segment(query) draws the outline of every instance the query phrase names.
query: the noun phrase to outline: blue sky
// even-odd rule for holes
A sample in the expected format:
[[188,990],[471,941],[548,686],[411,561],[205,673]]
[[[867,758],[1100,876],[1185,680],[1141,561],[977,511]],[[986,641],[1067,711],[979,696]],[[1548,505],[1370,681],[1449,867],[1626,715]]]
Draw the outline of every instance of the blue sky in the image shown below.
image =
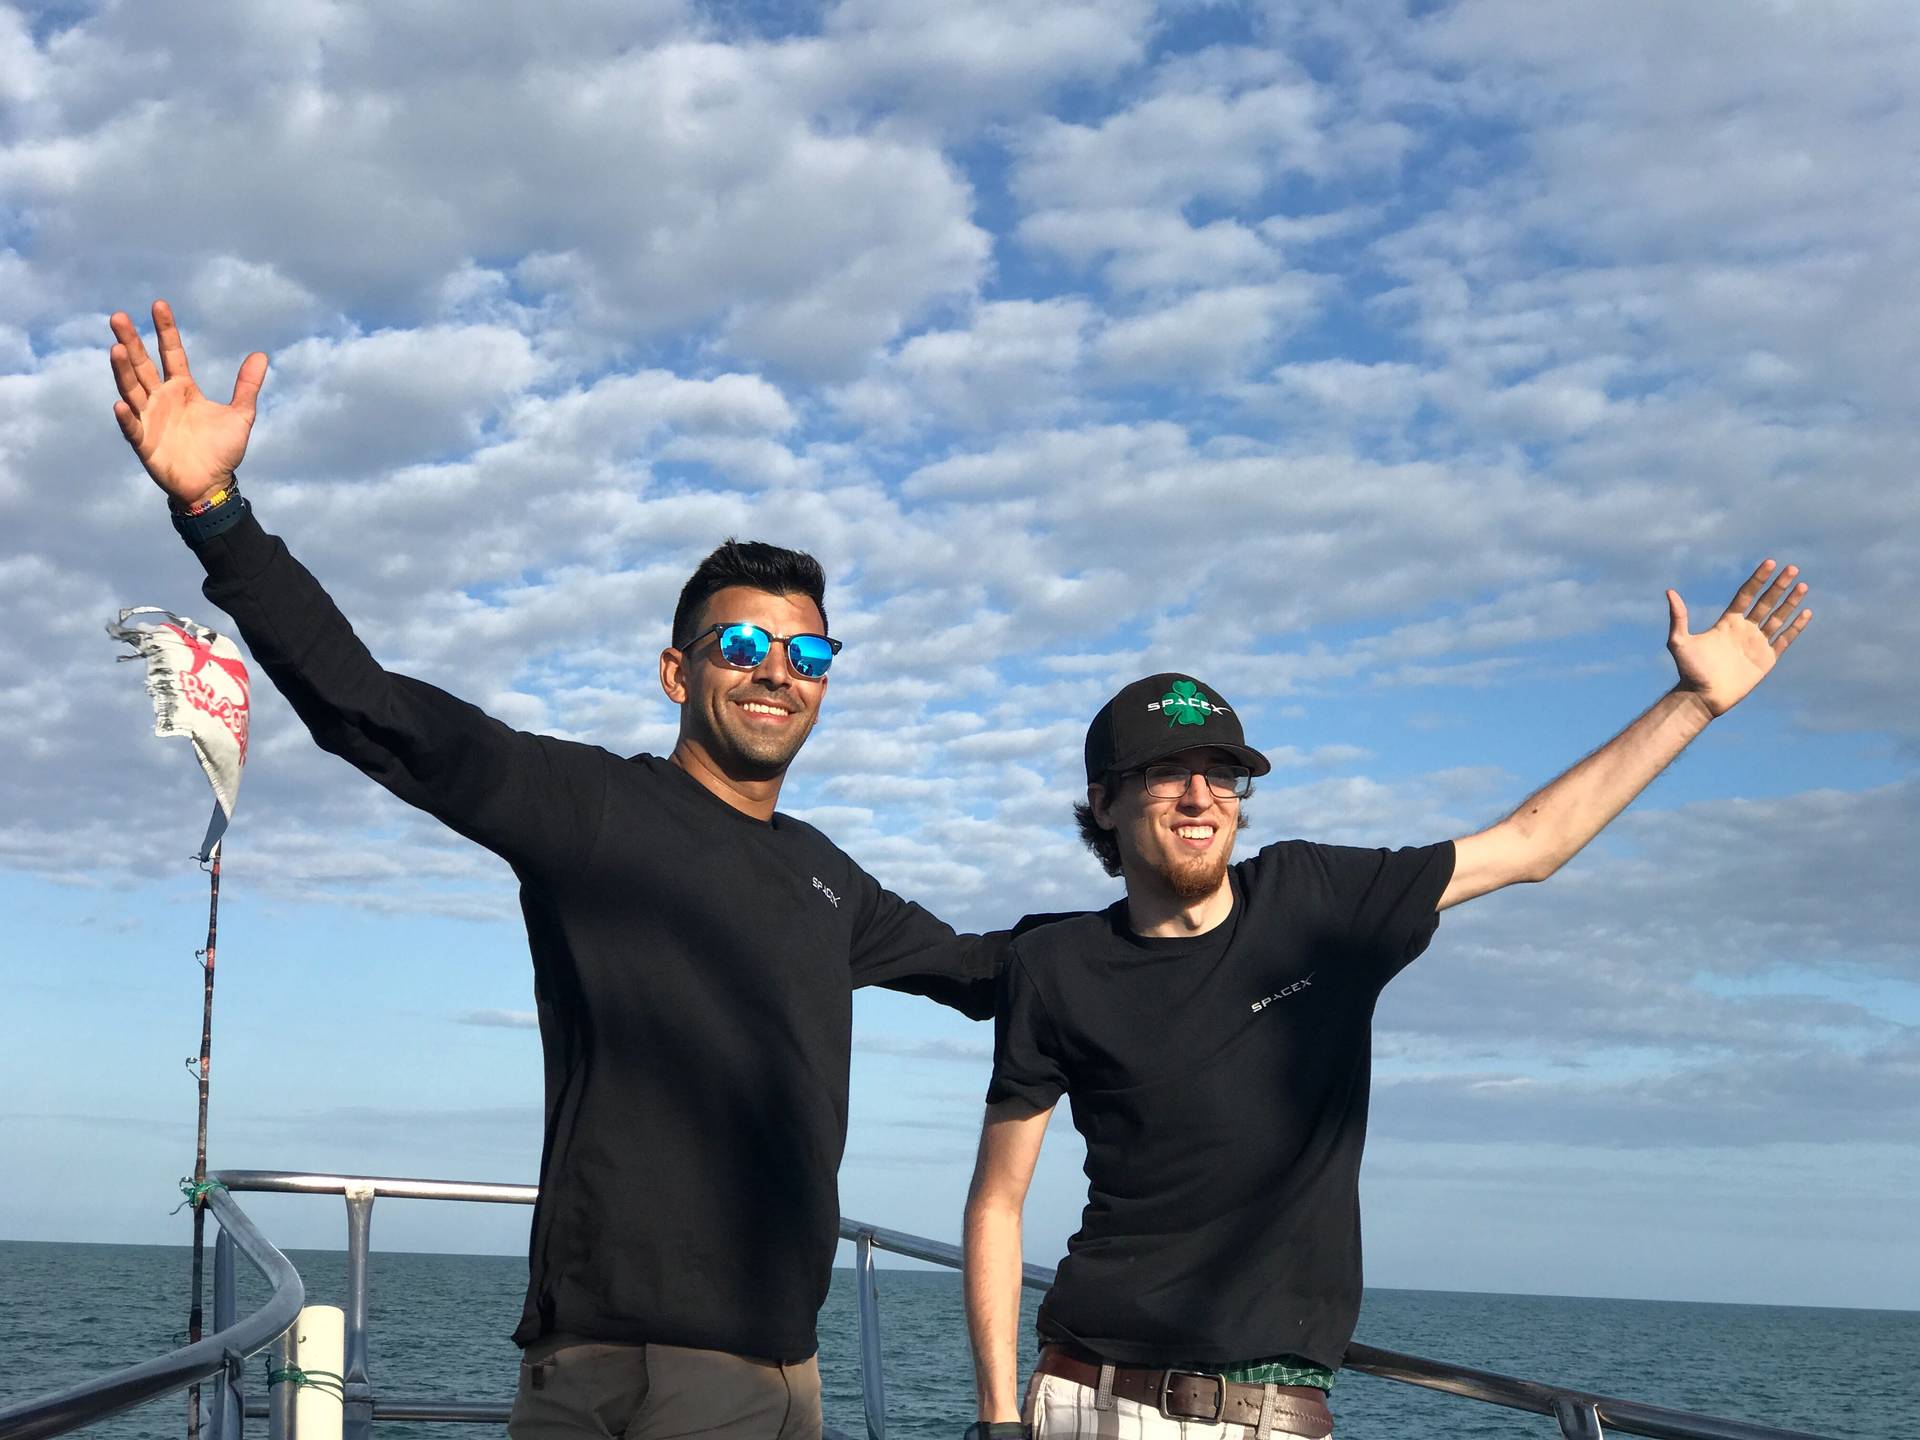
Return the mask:
[[[121,605],[156,604],[220,625],[110,417],[104,315],[172,299],[204,385],[221,392],[249,348],[274,357],[244,481],[261,515],[327,583],[378,655],[526,727],[659,752],[674,730],[652,669],[680,581],[725,534],[775,538],[821,555],[845,655],[785,798],[890,885],[967,928],[1112,898],[1069,826],[1084,721],[1120,683],[1177,665],[1221,689],[1275,760],[1246,838],[1414,844],[1478,829],[1623,725],[1670,682],[1662,589],[1678,586],[1704,626],[1763,555],[1802,564],[1820,617],[1777,674],[1554,882],[1456,910],[1380,1006],[1365,1205],[1369,1279],[1388,1285],[1920,1308],[1920,1248],[1907,1221],[1920,1180],[1920,905],[1913,882],[1918,431],[1914,419],[1918,23],[1908,5],[1282,4],[851,0],[813,7],[569,4],[533,19],[443,4],[0,6],[0,571],[10,612],[1,710],[17,761],[0,780],[1,1149],[21,1183],[0,1200],[0,1237],[176,1241],[173,1180],[190,1165],[204,883],[190,862],[208,803],[185,746],[152,740],[146,697],[100,628]],[[254,751],[227,850],[211,1147],[216,1165],[530,1180],[538,1158],[540,1075],[525,949],[506,867],[412,815],[313,747],[278,698],[257,690]],[[976,1137],[989,1036],[922,1001],[862,995],[843,1197],[848,1214],[952,1238]],[[380,1244],[517,1251],[525,1215],[392,1204],[375,1217]],[[1059,1121],[1028,1207],[1029,1259],[1057,1259],[1082,1201],[1079,1142]],[[284,1244],[337,1244],[332,1207],[262,1198],[255,1208]]]

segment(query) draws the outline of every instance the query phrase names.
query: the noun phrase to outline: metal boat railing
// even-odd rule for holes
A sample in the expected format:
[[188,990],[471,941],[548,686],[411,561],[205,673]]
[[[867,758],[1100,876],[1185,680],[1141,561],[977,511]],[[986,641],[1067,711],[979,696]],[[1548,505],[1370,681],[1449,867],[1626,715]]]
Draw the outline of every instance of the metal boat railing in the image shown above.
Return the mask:
[[[209,1407],[209,1440],[241,1440],[245,1418],[268,1418],[272,1440],[291,1434],[292,1386],[278,1386],[270,1402],[246,1400],[240,1361],[279,1339],[282,1369],[287,1367],[289,1332],[303,1303],[301,1284],[289,1261],[259,1235],[230,1192],[343,1195],[348,1211],[345,1326],[342,1378],[344,1440],[371,1440],[373,1420],[505,1423],[511,1410],[506,1404],[430,1399],[395,1399],[375,1395],[368,1366],[368,1265],[372,1205],[380,1197],[531,1205],[538,1196],[535,1186],[250,1170],[220,1172],[208,1202],[222,1228],[216,1247],[214,1335],[170,1355],[0,1412],[0,1440],[30,1440],[59,1435],[205,1379],[219,1377],[217,1402]],[[1348,1350],[1344,1368],[1469,1399],[1553,1418],[1564,1440],[1599,1440],[1612,1433],[1660,1440],[1824,1440],[1804,1432],[1674,1410],[1436,1361],[1355,1343]],[[863,1398],[867,1440],[885,1440],[886,1408],[875,1251],[882,1251],[958,1269],[962,1263],[961,1247],[843,1217],[839,1233],[855,1243]],[[273,1284],[269,1303],[242,1321],[234,1317],[233,1252],[237,1247]],[[1051,1268],[1023,1265],[1022,1285],[1044,1291],[1055,1278]]]
[[[218,1376],[223,1399],[238,1395],[232,1387],[244,1359],[273,1343],[295,1323],[305,1302],[302,1280],[286,1257],[262,1236],[241,1207],[216,1188],[206,1195],[206,1203],[221,1227],[216,1246],[215,1316],[214,1333],[171,1353],[70,1388],[0,1408],[0,1440],[32,1440],[64,1434]],[[237,1248],[271,1286],[268,1300],[251,1315],[235,1318],[233,1294],[233,1254]],[[217,1425],[224,1420],[238,1438],[242,1419],[236,1409],[224,1414],[217,1403],[207,1417]]]
[[[1648,1437],[1654,1440],[1824,1440],[1809,1433],[1669,1409],[1516,1378],[1355,1343],[1348,1347],[1343,1368],[1470,1399],[1555,1418],[1565,1440],[1600,1440],[1608,1433]],[[857,1242],[860,1318],[865,1362],[867,1334],[878,1332],[877,1290],[872,1273],[871,1250],[877,1249],[958,1269],[964,1263],[960,1246],[843,1219],[842,1235]],[[875,1428],[875,1403],[881,1399],[873,1369],[863,1364],[870,1440],[883,1440],[884,1420]],[[1022,1277],[1023,1287],[1044,1290],[1053,1284],[1054,1270],[1026,1263]]]

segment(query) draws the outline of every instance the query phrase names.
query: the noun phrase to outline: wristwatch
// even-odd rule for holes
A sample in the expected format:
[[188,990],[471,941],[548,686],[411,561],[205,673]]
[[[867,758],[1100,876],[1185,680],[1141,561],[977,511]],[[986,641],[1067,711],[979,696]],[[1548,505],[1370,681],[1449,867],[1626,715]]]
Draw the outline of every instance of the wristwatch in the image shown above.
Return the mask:
[[967,1427],[962,1440],[1027,1440],[1028,1431],[1023,1421],[977,1421]]
[[191,513],[169,507],[175,530],[191,544],[197,544],[214,537],[238,523],[249,511],[248,501],[240,494],[236,483],[224,490],[221,499],[212,505]]

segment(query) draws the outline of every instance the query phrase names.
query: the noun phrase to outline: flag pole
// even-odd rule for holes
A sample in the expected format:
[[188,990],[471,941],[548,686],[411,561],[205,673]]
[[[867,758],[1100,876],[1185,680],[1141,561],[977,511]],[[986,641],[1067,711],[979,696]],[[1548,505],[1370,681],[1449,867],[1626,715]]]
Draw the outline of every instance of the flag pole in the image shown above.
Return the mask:
[[[198,1119],[195,1163],[192,1180],[193,1222],[193,1243],[189,1343],[197,1343],[202,1337],[203,1311],[202,1302],[206,1183],[206,1165],[211,1036],[217,936],[217,921],[221,868],[221,843],[216,841],[210,852],[210,898],[206,944],[201,958],[204,975],[203,1021],[198,1066]],[[198,1440],[201,1421],[201,1391],[198,1382],[188,1392],[188,1440]]]

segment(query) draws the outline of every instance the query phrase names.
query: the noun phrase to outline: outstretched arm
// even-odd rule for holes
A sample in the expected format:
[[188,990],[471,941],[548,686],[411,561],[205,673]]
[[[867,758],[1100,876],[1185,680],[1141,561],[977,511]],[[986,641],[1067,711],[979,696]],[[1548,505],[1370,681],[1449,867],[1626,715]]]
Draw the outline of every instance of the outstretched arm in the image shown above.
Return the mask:
[[399,797],[519,864],[564,869],[589,847],[598,824],[597,767],[559,742],[516,732],[454,696],[379,666],[315,578],[251,517],[246,501],[218,496],[232,490],[235,470],[245,454],[268,358],[257,351],[242,362],[230,403],[211,401],[196,386],[171,308],[160,300],[153,305],[158,368],[126,313],[114,313],[109,358],[119,398],[112,409],[122,432],[151,477],[179,511],[210,500],[227,523],[217,533],[189,539],[209,575],[203,592],[233,618],[253,655],[323,748],[344,758]]
[[1018,1389],[1018,1338],[1022,1267],[1022,1211],[1052,1108],[1039,1109],[1013,1098],[987,1106],[976,1166],[966,1205],[964,1225],[964,1289],[969,1333],[973,1351],[979,1420],[993,1422],[1016,1422],[1021,1419]]
[[1778,571],[1769,559],[1757,567],[1710,630],[1689,634],[1687,608],[1677,591],[1667,590],[1670,613],[1669,647],[1679,674],[1674,688],[1612,740],[1533,795],[1502,822],[1456,841],[1454,876],[1438,903],[1441,910],[1515,883],[1545,880],[1603,829],[1716,717],[1732,708],[1764,678],[1813,617],[1799,606],[1808,589],[1791,565]]

